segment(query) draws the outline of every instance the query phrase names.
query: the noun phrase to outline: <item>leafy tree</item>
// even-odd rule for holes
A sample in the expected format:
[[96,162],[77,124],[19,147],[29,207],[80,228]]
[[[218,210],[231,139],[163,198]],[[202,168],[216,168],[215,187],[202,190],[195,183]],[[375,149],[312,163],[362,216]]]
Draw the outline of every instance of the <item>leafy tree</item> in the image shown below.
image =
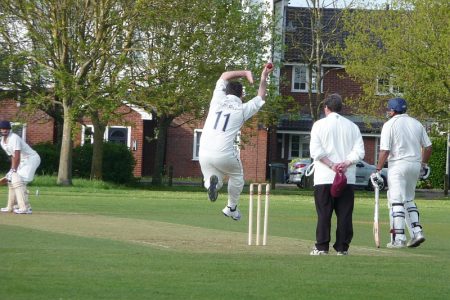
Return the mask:
[[[210,1],[198,0],[185,1],[179,0],[169,1],[153,0],[144,2],[142,10],[146,12],[138,33],[138,42],[134,47],[140,50],[135,53],[133,67],[129,74],[135,78],[135,87],[132,92],[135,102],[155,114],[157,123],[157,145],[154,172],[152,182],[160,185],[168,129],[174,119],[179,116],[190,116],[191,120],[205,116],[215,82],[222,72],[228,69],[253,69],[259,76],[263,64],[267,59],[265,50],[270,44],[270,16],[265,15],[265,10],[249,1],[225,0],[214,0]],[[248,92],[255,87],[247,87]]]
[[[345,61],[346,72],[363,85],[364,95],[354,103],[354,107],[358,107],[366,113],[378,114],[385,107],[386,99],[397,95],[401,95],[408,100],[410,112],[420,118],[431,118],[437,121],[443,121],[446,127],[449,119],[450,105],[450,33],[450,2],[443,0],[400,0],[391,2],[390,6],[377,7],[373,10],[356,10],[349,14],[345,26],[348,36],[345,42],[345,48],[340,50]],[[383,88],[383,83],[389,88]]]
[[[118,67],[130,49],[126,47],[128,34],[133,32],[133,23],[139,18],[133,18],[137,1],[129,0],[58,0],[25,0],[21,1],[5,0],[0,3],[0,32],[9,49],[15,56],[15,60],[24,64],[27,76],[21,86],[28,89],[27,103],[33,104],[47,112],[53,110],[63,116],[61,151],[58,174],[58,184],[71,185],[72,171],[73,126],[80,115],[88,107],[94,108],[96,112],[105,108],[103,116],[107,116],[109,111],[113,111],[110,104],[117,105],[117,101],[108,101],[113,97],[104,97],[105,91],[109,89],[110,94],[123,85],[116,84],[120,77]],[[98,126],[100,132],[103,126]],[[108,121],[102,119],[103,124]]]

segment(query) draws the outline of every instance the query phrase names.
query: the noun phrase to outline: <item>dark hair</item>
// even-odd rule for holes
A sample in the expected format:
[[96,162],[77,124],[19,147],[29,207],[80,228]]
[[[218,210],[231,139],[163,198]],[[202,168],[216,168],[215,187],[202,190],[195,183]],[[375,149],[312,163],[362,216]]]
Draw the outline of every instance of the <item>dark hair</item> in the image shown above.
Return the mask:
[[340,112],[342,108],[342,99],[340,95],[335,93],[330,95],[325,99],[324,104],[330,111],[335,112]]
[[232,94],[230,95],[234,95],[240,98],[242,97],[243,91],[243,87],[241,83],[236,81],[230,81],[227,85],[225,91],[227,95]]

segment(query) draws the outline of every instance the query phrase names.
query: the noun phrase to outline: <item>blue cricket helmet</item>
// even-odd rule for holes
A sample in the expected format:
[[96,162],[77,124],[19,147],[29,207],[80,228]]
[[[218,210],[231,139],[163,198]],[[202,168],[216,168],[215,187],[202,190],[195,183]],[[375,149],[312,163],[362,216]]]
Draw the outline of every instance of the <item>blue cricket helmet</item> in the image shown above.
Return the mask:
[[405,113],[407,109],[407,103],[405,99],[401,98],[393,98],[388,101],[387,109],[388,108],[389,110],[393,110],[398,113]]
[[2,121],[4,120],[0,121],[0,129],[11,129],[11,123],[8,121]]

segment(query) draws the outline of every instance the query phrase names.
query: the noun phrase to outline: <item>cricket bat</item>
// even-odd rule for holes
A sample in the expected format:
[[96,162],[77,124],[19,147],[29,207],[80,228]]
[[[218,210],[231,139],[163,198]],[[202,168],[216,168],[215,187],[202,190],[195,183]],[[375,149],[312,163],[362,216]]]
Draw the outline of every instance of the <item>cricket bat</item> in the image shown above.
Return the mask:
[[375,191],[375,199],[374,216],[373,231],[375,244],[377,248],[380,248],[380,244],[379,227],[379,187],[377,186],[374,187]]

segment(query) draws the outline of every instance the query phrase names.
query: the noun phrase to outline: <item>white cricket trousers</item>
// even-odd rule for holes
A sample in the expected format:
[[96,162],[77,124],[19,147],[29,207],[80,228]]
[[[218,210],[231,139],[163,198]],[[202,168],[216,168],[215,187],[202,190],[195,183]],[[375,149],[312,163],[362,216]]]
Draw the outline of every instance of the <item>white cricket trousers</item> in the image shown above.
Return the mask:
[[[391,225],[394,229],[398,229],[398,240],[407,240],[404,234],[405,220],[411,233],[422,230],[420,229],[418,210],[414,202],[416,185],[418,180],[421,166],[421,162],[397,161],[389,161],[388,174],[388,190],[387,195],[389,203]],[[412,221],[413,226],[410,225]]]
[[397,161],[390,161],[388,171],[388,195],[390,203],[403,203],[414,200],[415,196],[415,190],[416,186],[419,176],[421,165],[419,162]]
[[41,160],[39,155],[35,153],[35,155],[28,156],[27,158],[21,160],[18,167],[17,172],[18,174],[21,178],[23,182],[28,183],[32,181],[33,181],[35,173],[40,164]]
[[233,153],[218,155],[207,153],[202,153],[199,158],[201,168],[204,178],[204,186],[207,190],[210,185],[210,177],[215,174],[218,178],[218,182],[217,189],[220,189],[223,185],[224,176],[229,176],[228,185],[228,203],[227,205],[233,208],[239,204],[239,198],[244,186],[244,177],[242,164],[238,155]]

